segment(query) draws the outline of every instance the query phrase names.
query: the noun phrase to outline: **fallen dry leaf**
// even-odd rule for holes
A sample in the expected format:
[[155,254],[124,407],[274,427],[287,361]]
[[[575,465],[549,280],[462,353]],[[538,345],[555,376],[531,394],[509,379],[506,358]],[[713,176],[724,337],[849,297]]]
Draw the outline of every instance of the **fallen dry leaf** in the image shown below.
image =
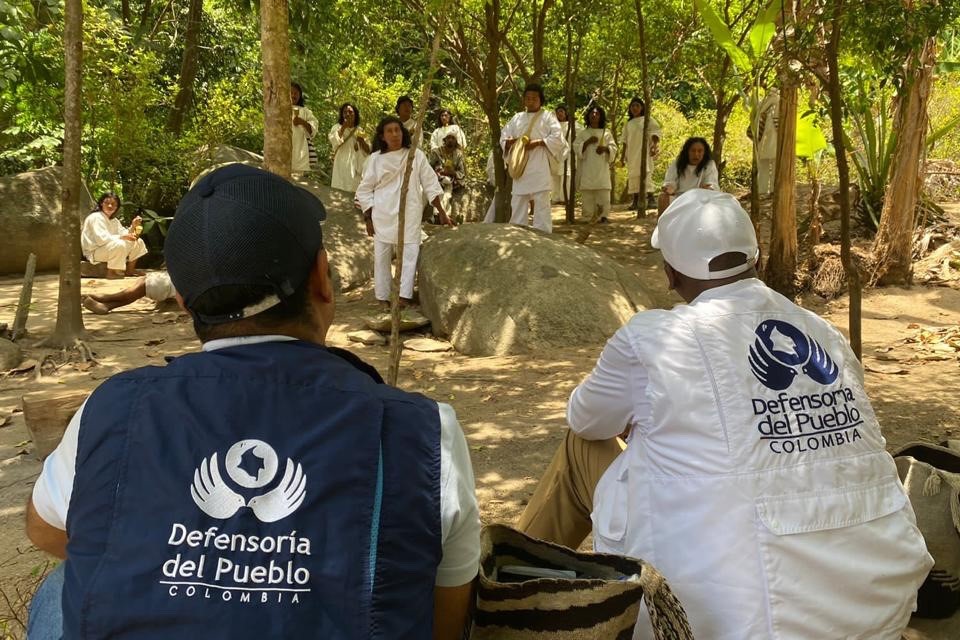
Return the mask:
[[864,370],[875,373],[892,375],[907,374],[907,370],[895,365],[885,365],[877,363],[870,363],[868,362],[864,364]]
[[14,368],[9,371],[10,374],[15,374],[24,373],[32,370],[39,365],[38,360],[32,359],[27,359],[18,366]]

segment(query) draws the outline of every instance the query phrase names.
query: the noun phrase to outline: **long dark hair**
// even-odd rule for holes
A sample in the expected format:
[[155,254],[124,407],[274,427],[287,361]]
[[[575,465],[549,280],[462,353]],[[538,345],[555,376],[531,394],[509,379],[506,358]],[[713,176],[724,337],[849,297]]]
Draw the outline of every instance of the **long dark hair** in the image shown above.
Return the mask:
[[630,108],[634,104],[640,104],[641,110],[639,116],[643,116],[645,113],[645,103],[643,99],[637,96],[635,96],[629,103],[627,112],[628,116],[628,120],[632,120],[635,116],[631,113]]
[[598,128],[605,129],[606,125],[606,116],[605,111],[600,105],[595,105],[588,109],[584,115],[584,123],[587,128],[591,128],[590,119],[590,114],[597,110],[600,116],[599,120]]
[[355,116],[355,127],[359,127],[361,122],[360,112],[357,106],[351,103],[347,102],[341,105],[338,112],[338,124],[342,125],[344,122],[344,110],[349,106],[354,110]]
[[116,201],[117,205],[117,213],[119,213],[119,208],[121,204],[121,201],[118,195],[115,192],[109,191],[104,193],[103,193],[97,201],[95,211],[102,211],[102,206],[105,201],[112,198]]
[[373,143],[373,151],[377,151],[385,153],[389,150],[383,138],[385,127],[391,123],[395,123],[400,127],[402,134],[402,139],[401,148],[410,148],[412,143],[410,133],[403,125],[399,118],[392,115],[388,115],[382,119],[378,124],[376,130]]
[[694,144],[699,143],[703,145],[704,149],[704,154],[702,159],[696,168],[695,175],[700,176],[705,167],[710,163],[712,159],[710,147],[705,138],[699,137],[690,137],[685,142],[678,157],[675,162],[677,170],[678,177],[682,176],[685,169],[689,165],[688,154],[690,149]]
[[444,126],[442,122],[442,116],[445,112],[449,117],[448,125],[452,125],[456,124],[456,122],[453,114],[450,110],[446,108],[442,108],[437,114],[437,127]]
[[291,82],[291,87],[295,87],[298,91],[300,96],[295,106],[301,107],[305,106],[303,101],[305,100],[304,95],[302,88],[299,84],[295,82]]

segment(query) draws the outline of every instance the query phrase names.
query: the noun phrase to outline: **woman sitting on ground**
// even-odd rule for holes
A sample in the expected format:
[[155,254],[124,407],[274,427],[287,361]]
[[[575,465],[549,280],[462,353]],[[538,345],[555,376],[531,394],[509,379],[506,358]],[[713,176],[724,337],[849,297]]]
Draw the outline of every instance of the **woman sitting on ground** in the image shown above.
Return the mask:
[[692,188],[719,189],[718,171],[716,165],[712,159],[709,145],[703,137],[691,137],[686,140],[677,159],[670,164],[665,175],[662,191],[658,199],[658,215],[668,207],[673,198]]
[[123,227],[120,221],[114,217],[118,211],[121,203],[119,197],[112,191],[101,196],[94,211],[87,216],[82,226],[81,244],[84,257],[91,263],[107,263],[107,278],[144,275],[135,269],[137,259],[145,255],[148,251],[144,242],[139,236],[142,227],[140,215],[131,220],[130,228]]

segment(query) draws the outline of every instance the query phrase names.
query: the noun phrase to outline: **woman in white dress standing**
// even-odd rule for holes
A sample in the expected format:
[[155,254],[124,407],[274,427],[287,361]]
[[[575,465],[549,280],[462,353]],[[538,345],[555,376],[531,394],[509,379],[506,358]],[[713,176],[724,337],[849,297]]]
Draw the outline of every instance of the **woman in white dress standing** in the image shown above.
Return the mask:
[[660,124],[651,116],[647,133],[646,178],[640,174],[643,157],[643,124],[646,107],[641,97],[633,97],[628,108],[628,120],[625,126],[622,138],[623,145],[620,165],[626,164],[628,171],[628,192],[632,197],[631,209],[638,212],[644,208],[651,209],[655,207],[653,177],[654,160],[658,157],[661,132]]
[[403,263],[400,280],[400,298],[402,307],[412,303],[415,276],[421,240],[422,213],[424,206],[423,193],[437,211],[442,224],[453,226],[441,202],[443,192],[436,173],[431,167],[425,154],[419,149],[412,149],[410,133],[396,116],[387,116],[380,121],[374,139],[375,151],[370,157],[356,192],[356,198],[362,212],[368,235],[374,239],[374,273],[375,297],[385,307],[389,306],[391,283],[391,261],[397,246],[401,190],[408,154],[415,153],[406,196],[403,241]]
[[670,163],[666,173],[661,193],[658,199],[658,215],[668,207],[672,199],[692,188],[719,189],[718,169],[712,158],[709,145],[703,137],[691,137],[686,140],[677,159]]
[[465,153],[466,147],[466,140],[464,132],[455,121],[449,109],[443,108],[438,115],[438,126],[432,133],[430,139],[430,150],[436,150],[441,148],[446,137],[451,134],[455,134],[460,149]]
[[610,197],[612,186],[610,171],[610,166],[615,160],[617,148],[611,132],[606,129],[606,119],[605,110],[597,104],[586,111],[584,118],[586,127],[578,136],[576,143],[577,154],[580,159],[580,186],[582,205],[582,213],[585,219],[592,222],[598,219],[600,223],[607,223],[611,205]]
[[310,145],[318,126],[318,121],[310,109],[305,106],[302,88],[298,83],[292,82],[290,91],[292,106],[292,145],[291,172],[296,173],[311,171]]
[[338,122],[331,129],[328,137],[333,151],[333,165],[331,181],[332,188],[354,193],[362,177],[364,165],[370,153],[370,146],[359,127],[361,122],[359,109],[351,103],[345,103],[339,109]]

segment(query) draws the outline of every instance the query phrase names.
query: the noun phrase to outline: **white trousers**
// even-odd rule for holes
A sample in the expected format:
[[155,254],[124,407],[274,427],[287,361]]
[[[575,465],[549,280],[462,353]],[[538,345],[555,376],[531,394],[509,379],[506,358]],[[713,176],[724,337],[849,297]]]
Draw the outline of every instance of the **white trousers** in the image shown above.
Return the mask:
[[[374,274],[375,296],[378,301],[389,301],[392,281],[392,260],[397,244],[374,239]],[[420,248],[420,244],[405,243],[403,251],[403,265],[400,281],[400,297],[407,299],[413,299],[414,282]]]
[[610,209],[610,189],[581,189],[582,209],[582,214],[585,219],[589,220],[593,220],[595,215],[600,218],[605,218],[609,215]]
[[96,248],[91,255],[87,256],[88,260],[93,263],[101,263],[106,262],[108,269],[119,271],[125,270],[128,262],[135,260],[147,254],[148,251],[143,240],[139,238],[135,240],[128,240],[118,237],[110,240],[106,244]]
[[775,158],[759,158],[757,162],[758,169],[757,184],[757,190],[759,195],[766,195],[772,193],[773,189],[775,166]]
[[534,202],[534,216],[532,226],[548,233],[552,232],[552,222],[550,204],[550,191],[542,191],[537,193],[518,195],[513,195],[511,200],[512,212],[510,223],[529,226],[529,203]]

